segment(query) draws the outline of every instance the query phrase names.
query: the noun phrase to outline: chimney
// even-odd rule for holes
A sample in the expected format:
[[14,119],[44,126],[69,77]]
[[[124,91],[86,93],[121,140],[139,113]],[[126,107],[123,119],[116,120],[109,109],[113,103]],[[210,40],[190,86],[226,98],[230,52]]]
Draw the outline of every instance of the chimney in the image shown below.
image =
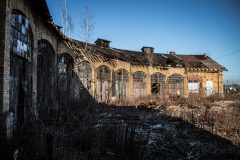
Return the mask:
[[203,55],[206,60],[208,57],[207,53],[204,53]]
[[152,47],[144,47],[146,46],[142,47],[142,49],[141,49],[143,53],[150,54],[154,53],[154,48]]
[[94,43],[95,43],[95,45],[105,48],[109,48],[110,46],[110,42],[112,42],[104,39],[102,39],[98,38]]
[[143,48],[141,49],[144,54],[145,52],[145,54],[148,59],[148,60],[151,67],[153,63],[153,58],[154,48],[153,47],[149,47],[143,46],[145,47],[141,47]]
[[170,51],[170,53],[169,51],[170,55],[176,55],[175,51]]

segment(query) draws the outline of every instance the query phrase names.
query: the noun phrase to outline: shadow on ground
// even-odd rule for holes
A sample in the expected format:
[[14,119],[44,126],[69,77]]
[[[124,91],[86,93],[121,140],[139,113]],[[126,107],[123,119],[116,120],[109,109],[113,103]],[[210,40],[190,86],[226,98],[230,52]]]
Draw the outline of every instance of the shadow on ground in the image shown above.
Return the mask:
[[[82,159],[91,160],[95,159],[102,160],[120,160],[124,159],[128,160],[144,160],[175,159],[238,159],[238,148],[229,141],[202,129],[196,127],[180,119],[167,116],[159,110],[150,109],[145,107],[127,106],[109,106],[97,103],[91,108],[87,102],[80,105],[89,107],[73,107],[68,111],[68,115],[61,114],[58,121],[54,124],[50,125],[45,125],[40,121],[33,123],[26,124],[25,128],[21,134],[21,142],[23,150],[23,156],[26,159],[44,159],[73,160]],[[29,132],[29,128],[35,128]]]

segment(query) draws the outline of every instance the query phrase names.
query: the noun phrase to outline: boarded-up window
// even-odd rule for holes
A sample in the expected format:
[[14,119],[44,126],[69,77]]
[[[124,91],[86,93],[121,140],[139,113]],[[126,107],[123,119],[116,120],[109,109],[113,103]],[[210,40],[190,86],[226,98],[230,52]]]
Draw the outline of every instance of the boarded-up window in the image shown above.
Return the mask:
[[143,72],[138,71],[133,74],[134,90],[134,97],[141,97],[146,96],[146,74]]
[[199,82],[196,80],[188,80],[188,92],[191,93],[199,93]]
[[97,86],[96,91],[97,91],[96,95],[97,93],[97,98],[102,101],[106,101],[110,99],[111,97],[111,74],[110,69],[106,66],[100,66],[97,70]]
[[116,71],[115,74],[115,94],[118,99],[125,99],[128,95],[128,89],[129,85],[128,84],[129,82],[128,73],[127,71],[123,69],[120,69]]
[[152,74],[151,77],[151,93],[155,95],[162,95],[164,94],[165,82],[165,77],[164,75],[159,73],[154,73],[156,74]]
[[206,83],[206,94],[207,96],[211,96],[213,93],[213,81],[209,80],[207,80]]
[[89,91],[90,91],[92,82],[92,68],[88,62],[81,62],[79,66],[79,71],[80,79],[84,87]]
[[171,96],[178,97],[183,96],[184,92],[184,80],[182,76],[178,74],[174,74],[170,76],[169,76],[168,80],[168,84],[169,94]]

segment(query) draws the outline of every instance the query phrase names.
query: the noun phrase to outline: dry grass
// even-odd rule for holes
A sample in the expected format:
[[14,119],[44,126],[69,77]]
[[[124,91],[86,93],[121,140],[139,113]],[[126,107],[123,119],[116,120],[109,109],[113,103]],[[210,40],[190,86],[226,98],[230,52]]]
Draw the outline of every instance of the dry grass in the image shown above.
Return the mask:
[[27,159],[47,159],[70,160],[84,159],[89,160],[119,160],[123,159],[136,160],[179,159],[232,159],[236,158],[237,150],[236,146],[232,145],[230,141],[239,146],[240,114],[240,103],[236,100],[219,100],[211,98],[205,99],[194,97],[187,99],[176,99],[174,102],[167,98],[149,97],[144,98],[121,101],[112,101],[110,105],[93,102],[92,99],[84,101],[80,104],[75,104],[51,117],[46,118],[47,122],[41,120],[34,122],[26,122],[22,129],[13,146],[16,148],[23,148],[22,158]]
[[234,144],[239,146],[240,144],[240,95],[226,95],[225,97],[220,99],[212,97],[211,98],[201,99],[197,98],[187,99],[183,101],[177,102],[171,102],[169,106],[164,108],[166,114],[174,117],[178,117],[190,123],[191,123],[200,128],[203,128],[213,133],[230,140]]

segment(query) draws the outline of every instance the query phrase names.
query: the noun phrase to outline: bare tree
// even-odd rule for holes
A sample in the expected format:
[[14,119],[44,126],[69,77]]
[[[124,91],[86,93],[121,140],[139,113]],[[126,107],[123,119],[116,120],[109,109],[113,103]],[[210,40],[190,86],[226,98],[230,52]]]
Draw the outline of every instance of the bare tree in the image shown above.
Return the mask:
[[60,12],[60,16],[62,23],[61,21],[62,25],[62,30],[63,34],[69,37],[71,36],[73,28],[72,18],[69,12],[69,8],[67,4],[67,2],[68,1],[64,0],[64,3],[62,7],[61,4],[61,0],[57,0],[59,6]]
[[85,49],[87,49],[87,46],[89,42],[91,39],[94,29],[94,24],[93,20],[94,18],[92,14],[92,13],[87,6],[86,6],[83,13],[81,17],[80,25],[81,31],[80,29],[80,34],[81,38],[85,41]]

